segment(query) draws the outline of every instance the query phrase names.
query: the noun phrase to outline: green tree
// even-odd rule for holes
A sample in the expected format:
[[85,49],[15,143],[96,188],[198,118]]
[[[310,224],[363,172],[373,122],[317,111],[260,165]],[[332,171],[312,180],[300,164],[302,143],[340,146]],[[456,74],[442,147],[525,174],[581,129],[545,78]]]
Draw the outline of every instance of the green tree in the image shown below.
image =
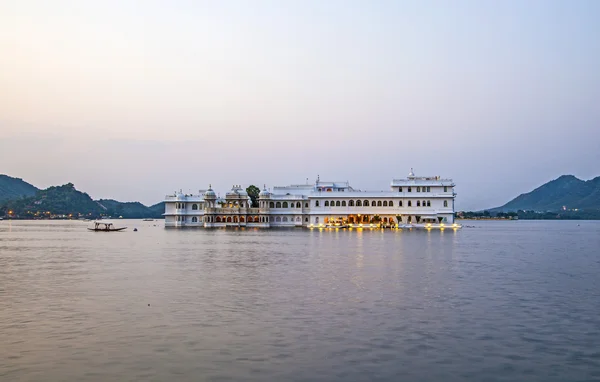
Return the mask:
[[246,191],[249,196],[251,200],[251,207],[254,208],[258,208],[259,204],[258,205],[258,201],[260,190],[257,186],[253,185],[251,185],[246,188]]

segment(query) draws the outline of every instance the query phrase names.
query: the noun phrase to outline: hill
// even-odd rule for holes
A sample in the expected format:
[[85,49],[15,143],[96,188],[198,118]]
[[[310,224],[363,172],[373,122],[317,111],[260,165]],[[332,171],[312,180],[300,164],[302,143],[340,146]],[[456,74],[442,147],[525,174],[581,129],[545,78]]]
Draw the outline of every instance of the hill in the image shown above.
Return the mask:
[[572,175],[564,175],[539,187],[528,193],[522,194],[500,207],[495,208],[488,210],[492,212],[533,211],[545,212],[550,211],[573,210],[600,210],[600,177],[585,181],[579,179]]
[[0,203],[7,200],[13,199],[17,199],[23,197],[33,196],[39,190],[36,187],[26,182],[19,178],[14,178],[6,175],[0,174]]
[[98,217],[106,211],[87,194],[76,190],[72,182],[61,186],[54,186],[44,190],[37,191],[34,196],[10,200],[4,203],[3,210],[12,211],[11,215],[23,218],[38,218],[52,216],[68,215],[76,216],[80,215],[88,217]]
[[[108,216],[128,218],[161,218],[164,211],[164,202],[148,207],[138,202],[121,202],[110,199],[93,200],[88,194],[77,190],[71,182],[61,186],[56,186],[43,190],[39,190],[33,186],[19,179],[2,176],[0,180],[9,179],[6,183],[12,185],[2,189],[11,190],[4,195],[11,195],[11,199],[0,201],[0,216],[29,219],[77,217],[96,218],[103,216]],[[35,190],[31,193],[31,187]]]
[[97,201],[100,206],[106,209],[106,213],[112,216],[122,216],[125,218],[161,218],[161,216],[164,211],[164,203],[159,203],[156,205],[148,207],[139,202],[120,202],[110,199],[101,199]]

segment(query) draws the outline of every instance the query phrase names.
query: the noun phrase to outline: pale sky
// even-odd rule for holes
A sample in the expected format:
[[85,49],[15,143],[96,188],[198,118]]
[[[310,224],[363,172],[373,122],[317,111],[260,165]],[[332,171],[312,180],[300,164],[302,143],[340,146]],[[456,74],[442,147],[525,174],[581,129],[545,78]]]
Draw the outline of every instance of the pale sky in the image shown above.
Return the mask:
[[497,206],[565,173],[587,179],[600,175],[600,1],[210,1],[58,1],[0,0],[0,172],[21,178],[41,188],[70,182],[93,197],[154,204],[175,190],[196,191],[210,184],[223,195],[233,184],[282,185],[320,179],[349,181],[355,188],[388,190],[391,178],[404,177],[413,166],[417,175],[438,175],[455,179],[458,209],[480,209]]

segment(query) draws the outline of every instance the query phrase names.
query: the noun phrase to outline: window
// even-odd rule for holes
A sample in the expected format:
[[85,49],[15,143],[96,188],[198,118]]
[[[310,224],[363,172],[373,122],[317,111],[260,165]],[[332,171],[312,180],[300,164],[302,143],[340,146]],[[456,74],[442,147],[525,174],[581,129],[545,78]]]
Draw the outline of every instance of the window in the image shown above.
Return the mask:
[[417,187],[416,193],[417,192],[421,192],[421,187]]
[[411,201],[409,199],[408,203],[408,207],[411,207],[412,205]]
[[420,201],[417,201],[417,207],[420,207]]
[[444,192],[447,192],[447,186],[444,186]]
[[308,203],[305,203],[305,208],[308,208],[309,207]]
[[336,207],[339,207],[341,205],[340,201],[336,201]]
[[282,221],[284,222],[288,222],[288,218],[287,217],[283,217]]
[[276,217],[276,222],[281,222],[281,217]]
[[315,207],[319,207],[319,201],[317,201],[319,200],[315,201]]
[[358,206],[362,206],[362,204],[360,200],[357,200],[356,203],[357,208]]
[[401,187],[399,187],[399,192],[403,192],[403,188]]
[[308,218],[305,218],[305,222],[308,222]]
[[346,205],[346,201],[342,201],[341,204],[342,207],[345,207]]
[[403,205],[402,201],[400,199],[399,203],[399,207],[402,207]]
[[349,201],[348,202],[348,206],[353,207],[354,206],[354,202],[355,201],[351,200]]
[[412,188],[410,187],[408,187],[408,192],[411,192],[412,190]]
[[389,201],[388,205],[391,207],[395,206],[394,205],[393,201]]
[[448,207],[448,201],[446,200],[444,200],[443,205],[444,207]]
[[276,208],[281,208],[281,203],[280,202],[276,202]]
[[296,208],[301,208],[301,203],[299,202],[296,203]]
[[334,207],[335,206],[335,202],[333,201],[331,201],[330,204],[331,207]]
[[274,208],[275,207],[274,202],[270,202],[269,205],[270,208]]
[[387,207],[388,206],[388,202],[387,201],[383,201],[383,207]]
[[193,223],[197,223],[198,222],[198,218],[196,217],[192,217],[192,221]]
[[283,207],[284,208],[288,208],[288,202],[283,202],[282,208]]
[[423,201],[422,203],[422,207],[423,205],[425,208],[426,204],[426,201]]
[[300,217],[296,217],[296,222],[300,222],[301,220],[301,218]]
[[325,207],[329,207],[329,201],[325,201],[324,205]]
[[427,187],[426,191],[429,192],[430,192],[430,186],[427,186]]
[[366,200],[363,202],[363,206],[369,206],[369,202],[370,201]]
[[427,202],[427,207],[430,207],[431,205],[431,203],[429,199]]
[[377,201],[377,206],[380,207],[382,206],[382,201]]

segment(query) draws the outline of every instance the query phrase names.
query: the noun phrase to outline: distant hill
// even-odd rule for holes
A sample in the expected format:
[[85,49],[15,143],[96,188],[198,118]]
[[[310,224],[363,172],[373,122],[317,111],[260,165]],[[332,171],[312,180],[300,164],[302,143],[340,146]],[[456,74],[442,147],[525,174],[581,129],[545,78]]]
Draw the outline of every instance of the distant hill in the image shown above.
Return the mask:
[[12,178],[5,175],[0,175],[0,216],[10,215],[15,218],[41,218],[67,216],[93,218],[108,216],[128,218],[161,218],[165,208],[163,202],[148,207],[138,202],[121,202],[110,199],[93,200],[88,194],[77,190],[72,183],[41,190],[17,178]]
[[92,200],[88,194],[76,190],[72,182],[61,186],[54,186],[44,190],[37,191],[35,195],[19,199],[15,199],[5,202],[5,208],[13,212],[13,215],[26,218],[45,217],[48,215],[67,215],[71,214],[75,216],[80,215],[97,217],[106,212],[98,203]]
[[500,207],[495,208],[488,210],[491,212],[506,212],[522,210],[546,212],[547,211],[560,211],[564,207],[568,210],[600,210],[600,176],[590,180],[586,181],[581,180],[572,175],[564,175],[539,187],[528,193],[522,194]]
[[[164,210],[164,202],[154,206],[148,207],[139,202],[120,202],[110,199],[101,199],[96,202],[101,206],[106,208],[106,212],[112,216],[122,216],[125,218],[160,218]],[[156,207],[160,204],[161,209]]]
[[19,178],[15,178],[5,175],[0,174],[0,203],[7,200],[13,199],[17,199],[23,197],[33,196],[39,190],[36,187],[26,182]]

